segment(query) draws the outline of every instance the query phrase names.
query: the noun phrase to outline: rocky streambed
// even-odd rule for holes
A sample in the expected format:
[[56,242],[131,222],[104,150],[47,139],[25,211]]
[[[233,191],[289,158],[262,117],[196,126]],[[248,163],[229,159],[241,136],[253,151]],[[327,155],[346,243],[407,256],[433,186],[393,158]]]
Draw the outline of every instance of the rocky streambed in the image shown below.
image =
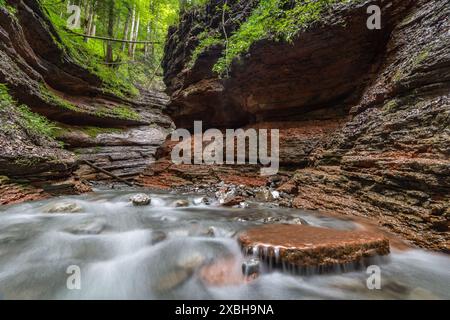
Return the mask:
[[[255,197],[233,206],[224,207],[220,192],[216,195],[206,192],[168,192],[150,193],[146,190],[102,190],[81,196],[62,197],[0,208],[0,293],[3,299],[106,299],[305,299],[378,298],[425,299],[450,298],[449,256],[414,249],[400,250],[379,231],[362,231],[362,226],[352,221],[324,216],[316,213],[281,207],[273,202],[262,202]],[[378,265],[381,271],[381,290],[370,290],[367,286],[367,265]],[[79,290],[66,286],[73,278],[75,270],[79,270]],[[315,260],[308,259],[313,251]],[[298,268],[305,265],[313,268]]]

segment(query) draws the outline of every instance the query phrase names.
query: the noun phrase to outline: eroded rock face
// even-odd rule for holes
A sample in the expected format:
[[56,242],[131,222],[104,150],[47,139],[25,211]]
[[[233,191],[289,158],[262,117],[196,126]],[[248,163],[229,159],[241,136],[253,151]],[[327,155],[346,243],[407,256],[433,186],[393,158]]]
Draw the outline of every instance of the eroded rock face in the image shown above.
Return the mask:
[[239,240],[245,251],[249,252],[257,256],[261,256],[265,259],[271,259],[275,262],[302,268],[306,268],[310,267],[325,270],[341,265],[356,264],[363,262],[364,258],[387,255],[390,251],[389,242],[384,236],[363,232],[352,231],[350,232],[299,225],[268,225],[247,230],[239,236]]
[[[220,79],[210,69],[221,55],[221,47],[210,47],[190,69],[187,63],[196,44],[196,36],[204,26],[216,27],[221,22],[212,18],[214,11],[208,11],[209,19],[195,13],[186,16],[178,28],[170,30],[174,39],[186,39],[185,43],[175,46],[175,40],[169,42],[166,49],[165,66],[166,83],[172,98],[169,110],[178,126],[191,128],[194,120],[204,120],[204,126],[272,128],[280,128],[280,163],[298,171],[294,179],[280,186],[280,190],[298,194],[293,204],[300,208],[371,217],[382,226],[399,234],[419,246],[449,252],[450,244],[449,219],[450,195],[449,167],[450,115],[450,60],[448,29],[449,3],[443,0],[421,1],[362,1],[338,6],[317,23],[300,32],[293,44],[273,43],[267,40],[254,43],[248,54],[232,63],[229,79]],[[382,30],[368,31],[366,7],[377,3],[382,9]],[[231,16],[241,9],[242,1],[232,2]],[[240,17],[245,20],[255,3],[248,2],[247,10]],[[225,24],[231,31],[236,30],[235,18]]]
[[[162,115],[161,110],[167,101],[167,97],[161,94],[145,94],[138,99],[121,98],[104,87],[100,78],[78,63],[68,55],[57,32],[51,24],[38,1],[34,0],[8,0],[7,3],[15,9],[14,15],[4,7],[0,7],[0,81],[7,84],[14,98],[29,106],[35,111],[46,116],[50,119],[70,124],[79,124],[99,126],[143,125],[153,123],[170,124],[167,118]],[[139,117],[123,117],[114,110],[125,107],[138,113]],[[61,100],[66,100],[65,105],[60,104]],[[149,99],[152,103],[149,109]]]
[[[40,3],[35,0],[6,0],[8,7],[0,6],[0,82],[6,85],[9,95],[18,102],[0,109],[0,174],[32,184],[31,188],[49,187],[50,181],[57,180],[57,184],[63,184],[68,177],[75,176],[82,180],[98,180],[111,178],[84,166],[79,169],[80,160],[87,160],[120,177],[131,178],[139,174],[153,161],[157,146],[161,145],[173,124],[168,116],[163,114],[163,110],[168,100],[166,94],[140,89],[140,96],[132,97],[124,93],[120,95],[105,84],[103,80],[68,54],[63,42],[49,20]],[[25,104],[35,113],[57,122],[57,126],[62,129],[58,140],[64,142],[66,151],[58,142],[27,126],[19,109],[20,104]],[[97,130],[111,128],[116,131],[102,134],[88,135],[83,130],[93,127]]]
[[419,3],[394,29],[383,62],[373,84],[367,88],[361,103],[353,107],[354,117],[311,154],[312,168],[299,170],[295,179],[300,193],[295,202],[296,206],[311,209],[324,209],[335,212],[373,217],[382,225],[410,240],[417,245],[449,253],[450,243],[449,223],[450,191],[449,169],[450,113],[450,41],[445,21],[450,13],[450,5],[444,1],[428,1]]
[[[188,128],[193,127],[193,121],[201,119],[206,127],[236,127],[257,121],[296,120],[304,120],[307,113],[310,119],[316,119],[345,117],[350,106],[357,102],[366,86],[371,79],[371,73],[382,55],[391,31],[395,24],[403,16],[411,1],[403,1],[395,0],[388,7],[386,1],[376,2],[383,3],[383,30],[369,30],[366,25],[367,17],[366,9],[370,1],[336,6],[317,23],[303,31],[292,44],[265,40],[254,43],[247,54],[232,65],[229,79],[221,79],[210,70],[220,56],[222,48],[212,47],[201,55],[193,67],[188,69],[192,51],[195,47],[196,36],[204,29],[209,30],[216,26],[198,12],[187,14],[176,31],[172,30],[173,37],[166,47],[165,68],[165,80],[172,98],[168,111],[178,126]],[[245,20],[258,1],[236,1],[231,7],[230,16],[226,23],[230,33],[236,29],[236,15]],[[222,11],[210,9],[207,14],[216,15]],[[185,40],[178,44],[173,43],[181,39]],[[209,6],[214,9],[213,1]]]

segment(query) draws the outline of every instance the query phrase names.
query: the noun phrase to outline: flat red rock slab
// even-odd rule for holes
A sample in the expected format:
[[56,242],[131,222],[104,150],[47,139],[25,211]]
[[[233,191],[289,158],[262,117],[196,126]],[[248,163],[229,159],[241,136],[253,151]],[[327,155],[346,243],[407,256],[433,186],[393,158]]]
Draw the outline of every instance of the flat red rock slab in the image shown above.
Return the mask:
[[300,225],[266,225],[248,230],[239,235],[239,241],[244,249],[249,253],[256,249],[259,256],[275,259],[277,262],[290,264],[299,267],[332,267],[338,265],[360,262],[369,257],[388,255],[390,252],[389,240],[382,235],[370,232],[352,231],[344,231]]

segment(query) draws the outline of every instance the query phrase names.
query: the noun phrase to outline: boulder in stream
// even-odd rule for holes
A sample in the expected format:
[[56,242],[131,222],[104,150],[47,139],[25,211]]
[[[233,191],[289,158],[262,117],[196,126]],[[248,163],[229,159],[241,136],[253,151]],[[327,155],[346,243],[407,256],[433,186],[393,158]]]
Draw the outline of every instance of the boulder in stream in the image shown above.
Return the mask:
[[133,204],[135,206],[146,206],[151,204],[151,197],[145,194],[136,194],[130,198],[130,200]]
[[174,202],[174,207],[178,208],[187,207],[190,205],[189,201],[184,199],[181,199]]
[[226,198],[222,204],[223,206],[227,207],[231,207],[240,205],[241,203],[245,203],[246,199],[244,197],[240,196],[236,196],[232,197]]

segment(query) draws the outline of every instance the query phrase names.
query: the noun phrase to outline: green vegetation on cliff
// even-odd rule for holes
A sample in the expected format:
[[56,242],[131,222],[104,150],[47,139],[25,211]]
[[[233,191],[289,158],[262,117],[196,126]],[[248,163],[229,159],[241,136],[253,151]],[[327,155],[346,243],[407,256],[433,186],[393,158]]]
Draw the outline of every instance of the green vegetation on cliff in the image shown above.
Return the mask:
[[[291,42],[301,30],[320,20],[323,15],[330,9],[333,4],[353,2],[357,0],[297,0],[293,1],[289,0],[260,0],[259,4],[253,11],[249,18],[242,24],[236,32],[226,37],[223,35],[223,31],[208,30],[199,35],[199,44],[193,52],[190,65],[192,66],[202,52],[214,45],[221,44],[224,49],[221,57],[213,67],[213,71],[221,75],[226,73],[234,59],[246,53],[250,48],[252,44],[260,40],[267,39],[278,41],[282,41]],[[223,10],[228,11],[228,7],[224,6]]]
[[4,8],[9,12],[13,14],[15,13],[15,8],[11,6],[6,3],[6,0],[0,0],[0,7],[3,7]]
[[120,105],[113,108],[102,107],[97,110],[95,114],[99,117],[113,117],[126,120],[131,120],[138,121],[142,118],[141,117],[137,112],[133,110],[129,107],[124,105]]
[[[0,113],[3,113],[10,118],[15,115],[17,119],[17,124],[27,131],[29,135],[43,136],[50,139],[53,139],[58,128],[55,124],[44,117],[32,111],[25,105],[18,105],[10,95],[5,84],[0,84]],[[14,125],[6,121],[0,126],[0,130],[7,132],[12,131]]]

